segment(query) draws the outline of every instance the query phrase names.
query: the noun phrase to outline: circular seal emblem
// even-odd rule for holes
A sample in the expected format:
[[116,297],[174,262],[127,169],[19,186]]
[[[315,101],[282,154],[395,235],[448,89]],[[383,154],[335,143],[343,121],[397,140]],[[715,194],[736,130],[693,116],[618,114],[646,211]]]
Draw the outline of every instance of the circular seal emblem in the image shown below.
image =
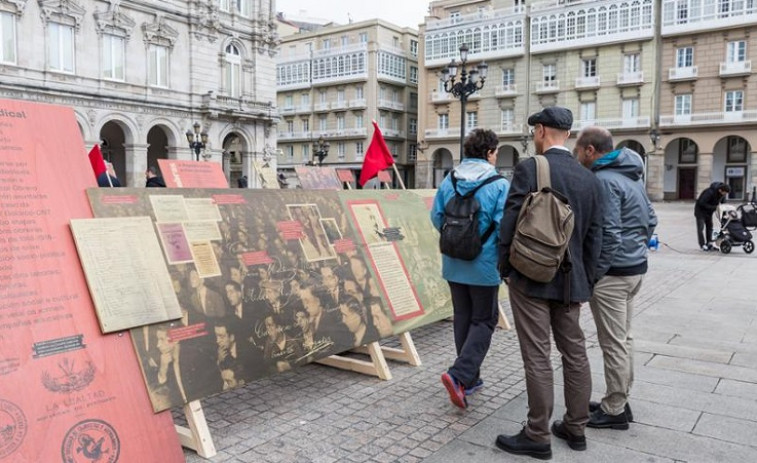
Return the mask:
[[15,452],[22,442],[27,432],[27,420],[21,409],[13,403],[0,398],[0,460]]
[[120,452],[120,443],[117,433],[111,425],[104,421],[96,419],[89,419],[78,423],[67,432],[62,445],[62,457],[64,463],[117,463]]

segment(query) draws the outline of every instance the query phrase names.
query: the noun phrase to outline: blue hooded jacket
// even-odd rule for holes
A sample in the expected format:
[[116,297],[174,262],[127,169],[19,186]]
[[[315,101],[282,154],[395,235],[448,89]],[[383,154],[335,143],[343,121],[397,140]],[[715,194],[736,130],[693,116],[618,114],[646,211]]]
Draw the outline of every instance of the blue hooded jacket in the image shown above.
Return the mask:
[[[482,253],[471,262],[442,255],[442,275],[445,280],[456,283],[480,286],[498,286],[501,282],[497,266],[498,262],[498,228],[503,215],[504,205],[509,188],[509,182],[504,179],[489,183],[478,190],[474,196],[481,206],[478,217],[481,236],[494,222],[495,230],[483,245]],[[455,193],[449,175],[455,175],[458,191],[462,196],[472,190],[486,179],[497,174],[495,168],[484,159],[476,158],[467,158],[443,180],[436,194],[430,216],[435,229],[440,230],[443,222],[445,206]]]

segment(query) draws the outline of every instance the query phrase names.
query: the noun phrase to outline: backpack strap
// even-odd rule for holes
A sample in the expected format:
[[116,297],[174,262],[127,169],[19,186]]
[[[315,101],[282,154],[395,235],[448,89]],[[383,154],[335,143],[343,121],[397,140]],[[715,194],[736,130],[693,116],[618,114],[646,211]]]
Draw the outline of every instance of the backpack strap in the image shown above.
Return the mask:
[[550,172],[550,168],[549,163],[545,156],[541,155],[535,156],[536,166],[537,187],[537,191],[541,191],[545,188],[551,188]]
[[[496,181],[505,179],[504,177],[498,174],[489,177],[483,181],[475,188],[468,194],[471,196],[483,186]],[[492,221],[490,225],[482,236],[481,239],[481,244],[486,243],[494,231],[495,229],[495,223]]]
[[457,189],[457,180],[453,173],[451,173],[450,177],[455,194],[461,197],[465,198],[469,198],[473,196],[480,188],[488,184],[505,178],[500,175],[493,175],[487,178],[474,188],[464,195],[460,194]]

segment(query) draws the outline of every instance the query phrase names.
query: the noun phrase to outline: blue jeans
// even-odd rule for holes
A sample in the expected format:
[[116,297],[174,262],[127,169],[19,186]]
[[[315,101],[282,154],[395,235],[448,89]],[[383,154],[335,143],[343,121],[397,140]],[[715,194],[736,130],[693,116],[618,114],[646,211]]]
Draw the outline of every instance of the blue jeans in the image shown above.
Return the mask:
[[472,386],[479,378],[481,365],[490,347],[492,335],[498,321],[498,296],[499,286],[478,286],[449,282],[453,307],[453,322],[454,334],[457,358],[448,372],[466,387]]

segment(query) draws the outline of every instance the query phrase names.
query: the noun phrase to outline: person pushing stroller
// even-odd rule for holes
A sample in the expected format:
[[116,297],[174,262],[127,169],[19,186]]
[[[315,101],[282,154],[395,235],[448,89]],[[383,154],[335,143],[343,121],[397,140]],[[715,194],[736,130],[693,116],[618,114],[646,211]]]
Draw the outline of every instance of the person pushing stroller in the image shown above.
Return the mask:
[[713,222],[712,217],[719,204],[724,203],[730,190],[729,186],[721,182],[714,182],[700,194],[696,202],[694,213],[696,219],[698,243],[700,248],[704,251],[709,251],[716,250],[712,243],[713,237]]

